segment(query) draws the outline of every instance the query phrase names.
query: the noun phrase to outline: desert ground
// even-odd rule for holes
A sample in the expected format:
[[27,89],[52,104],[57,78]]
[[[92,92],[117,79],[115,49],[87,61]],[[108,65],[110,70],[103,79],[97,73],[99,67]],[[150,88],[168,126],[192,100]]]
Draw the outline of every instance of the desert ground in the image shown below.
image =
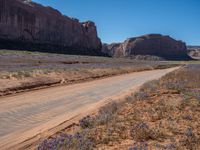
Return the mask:
[[100,109],[99,114],[89,115],[81,119],[78,124],[76,124],[56,134],[43,142],[39,145],[38,149],[43,150],[52,147],[55,149],[79,149],[80,147],[83,149],[96,149],[100,150],[115,149],[136,149],[181,150],[196,150],[200,149],[200,104],[200,64],[191,64],[169,73],[160,79],[149,82],[143,85],[137,93],[131,95],[120,101],[108,104]]
[[139,71],[156,69],[172,67],[181,64],[178,62],[169,62],[161,61],[163,62],[155,61],[142,61],[120,58],[96,57],[87,56],[65,55],[54,54],[46,53],[32,52],[22,51],[0,50],[0,96],[2,96],[21,92],[36,89],[59,85],[63,85],[80,82],[111,76],[116,75]]
[[52,134],[48,134],[48,130],[52,130],[56,128],[54,132],[63,129],[61,125],[62,123],[72,119],[77,119],[81,116],[87,116],[87,114],[93,110],[96,110],[108,102],[123,96],[130,94],[130,91],[133,92],[140,86],[146,82],[160,77],[167,73],[177,69],[177,67],[173,68],[159,70],[145,71],[136,73],[132,73],[88,82],[72,85],[40,90],[32,92],[23,93],[18,95],[6,97],[1,99],[0,104],[0,122],[2,122],[0,126],[0,146],[5,149],[8,148],[17,147],[19,143],[24,143],[23,145],[27,146],[27,140],[35,138],[36,142],[41,139],[37,139],[38,137],[42,137],[44,132],[46,132],[46,136]]
[[[3,149],[38,149],[42,150],[51,149],[114,149],[120,147],[120,149],[134,148],[138,146],[143,146],[165,148],[165,146],[179,147],[188,149],[185,145],[181,145],[182,134],[186,128],[192,129],[192,138],[189,144],[194,144],[198,147],[199,134],[198,121],[191,125],[181,117],[182,124],[180,133],[175,134],[168,124],[170,114],[174,114],[174,122],[176,122],[176,115],[180,116],[185,115],[185,109],[179,109],[185,102],[183,98],[186,90],[188,92],[189,100],[192,99],[192,106],[188,103],[186,103],[188,109],[193,114],[198,115],[198,108],[195,100],[199,98],[199,67],[200,61],[151,61],[120,58],[68,55],[34,52],[20,51],[0,50],[0,147]],[[176,136],[174,143],[170,141],[172,136]],[[194,137],[196,141],[191,141]],[[160,128],[156,127],[161,124]]]

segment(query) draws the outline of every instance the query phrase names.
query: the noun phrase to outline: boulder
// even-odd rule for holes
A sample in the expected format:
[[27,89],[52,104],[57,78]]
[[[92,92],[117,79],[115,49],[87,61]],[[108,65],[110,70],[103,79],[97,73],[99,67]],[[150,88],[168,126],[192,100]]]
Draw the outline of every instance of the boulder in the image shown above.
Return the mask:
[[181,41],[178,41],[174,39],[169,36],[164,36],[160,34],[147,34],[149,35],[145,35],[138,37],[130,38],[126,40],[122,43],[104,44],[103,44],[102,48],[102,52],[109,55],[109,56],[118,57],[130,57],[136,55],[149,55],[156,56],[169,60],[187,60],[191,58],[187,55],[187,48],[185,43]]
[[96,27],[94,22],[89,21],[81,23],[78,19],[71,18],[63,15],[57,10],[50,7],[45,7],[39,4],[32,2],[28,0],[0,0],[0,48],[13,49],[24,49],[40,51],[59,53],[76,54],[101,55],[101,41],[98,37]]

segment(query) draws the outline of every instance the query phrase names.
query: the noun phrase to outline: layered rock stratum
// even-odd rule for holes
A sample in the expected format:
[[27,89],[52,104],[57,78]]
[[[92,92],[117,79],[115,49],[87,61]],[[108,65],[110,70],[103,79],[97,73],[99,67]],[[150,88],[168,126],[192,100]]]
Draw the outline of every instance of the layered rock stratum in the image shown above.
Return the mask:
[[186,60],[191,59],[187,54],[187,48],[185,43],[181,41],[178,41],[174,39],[169,36],[165,36],[160,34],[147,34],[149,35],[145,35],[138,37],[130,38],[126,40],[122,43],[104,44],[103,44],[102,48],[102,52],[109,55],[109,56],[116,57],[129,57],[137,55],[145,55],[156,56],[169,60]]
[[98,38],[96,26],[95,26],[94,22],[89,21],[81,23],[79,20],[68,17],[63,15],[58,11],[50,7],[45,7],[39,4],[25,0],[0,0],[0,48],[13,49],[22,49],[42,51],[53,52],[57,53],[78,54],[101,55],[101,40]]

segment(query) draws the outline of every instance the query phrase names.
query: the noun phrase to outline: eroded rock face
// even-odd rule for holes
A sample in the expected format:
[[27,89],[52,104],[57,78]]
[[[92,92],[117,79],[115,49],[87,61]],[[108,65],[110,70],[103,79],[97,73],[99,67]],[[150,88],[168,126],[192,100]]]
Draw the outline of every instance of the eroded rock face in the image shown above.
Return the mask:
[[188,49],[188,55],[194,58],[200,59],[200,46],[189,46]]
[[104,44],[102,47],[102,52],[103,52],[111,56],[118,57],[129,57],[135,55],[151,55],[161,57],[165,59],[177,60],[181,60],[190,59],[190,58],[187,54],[187,48],[185,43],[181,41],[174,40],[174,39],[168,36],[164,36],[159,34],[148,34],[150,35],[139,36],[141,37],[130,38],[123,42],[124,43],[119,43],[109,44],[111,45]]
[[96,27],[94,23],[89,21],[87,22],[81,23],[76,19],[71,18],[64,16],[58,11],[50,7],[45,7],[39,4],[33,3],[26,0],[0,0],[0,48],[23,49],[27,49],[41,51],[45,51],[61,53],[78,54],[86,54],[97,55],[101,54],[101,42],[97,35]]

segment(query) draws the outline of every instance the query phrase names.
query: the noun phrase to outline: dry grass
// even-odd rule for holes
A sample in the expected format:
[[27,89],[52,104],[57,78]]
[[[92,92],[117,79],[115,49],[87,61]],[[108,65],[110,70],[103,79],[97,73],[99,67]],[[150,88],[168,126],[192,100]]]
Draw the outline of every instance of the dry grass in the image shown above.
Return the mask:
[[[200,65],[188,65],[188,66],[177,71],[170,73],[158,81],[153,81],[144,85],[136,95],[129,97],[124,101],[120,103],[110,104],[101,109],[97,116],[89,116],[80,120],[80,128],[77,129],[81,133],[87,132],[87,138],[92,143],[90,149],[138,149],[142,146],[142,149],[148,148],[149,149],[191,150],[200,150],[200,81]],[[76,148],[80,150],[80,147]]]
[[48,86],[52,85],[67,84],[83,81],[89,80],[116,75],[133,72],[146,70],[166,68],[178,65],[176,62],[169,62],[137,61],[129,59],[125,59],[119,58],[119,59],[103,57],[78,56],[70,55],[63,55],[33,52],[29,52],[23,51],[22,52],[16,51],[0,50],[0,95],[13,94],[11,93],[20,92],[26,90],[31,90],[34,88],[39,88]]

